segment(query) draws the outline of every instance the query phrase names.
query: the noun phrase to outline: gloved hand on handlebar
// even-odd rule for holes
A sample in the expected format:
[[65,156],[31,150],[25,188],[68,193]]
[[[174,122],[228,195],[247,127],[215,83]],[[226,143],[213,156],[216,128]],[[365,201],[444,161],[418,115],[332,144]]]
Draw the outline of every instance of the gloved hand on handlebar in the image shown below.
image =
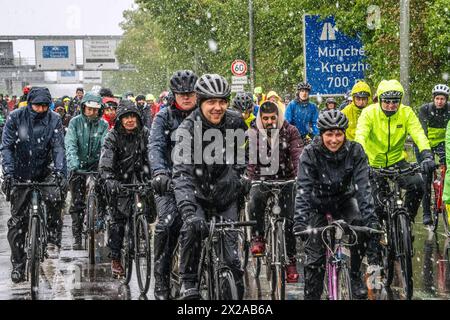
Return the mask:
[[242,187],[242,192],[246,195],[250,192],[252,185],[252,181],[247,177],[242,177],[240,180]]
[[194,232],[199,232],[203,235],[206,236],[208,233],[208,227],[204,218],[196,214],[195,207],[190,205],[183,207],[182,212],[182,219],[184,223],[187,227],[192,228],[196,231]]
[[431,151],[429,150],[423,150],[421,153],[421,159],[423,159],[421,163],[420,162],[421,169],[423,173],[428,173],[433,172],[431,171],[435,169],[435,164],[434,157]]
[[365,222],[366,227],[371,228],[376,230],[380,230],[382,229],[380,224],[377,218],[375,217],[376,218],[367,219],[366,224]]
[[111,196],[118,194],[120,190],[120,183],[116,180],[111,179],[107,179],[105,182],[105,186],[108,193]]
[[64,174],[60,172],[56,172],[55,174],[55,178],[56,182],[62,191],[66,191],[68,187],[68,183],[67,179]]
[[152,186],[154,190],[156,193],[157,194],[161,196],[165,194],[169,189],[170,188],[171,178],[168,176],[164,174],[159,174],[161,175],[157,175],[152,181]]
[[5,195],[8,202],[9,200],[10,194],[12,186],[14,182],[14,179],[12,175],[5,175],[4,178],[1,188],[2,188],[2,191]]

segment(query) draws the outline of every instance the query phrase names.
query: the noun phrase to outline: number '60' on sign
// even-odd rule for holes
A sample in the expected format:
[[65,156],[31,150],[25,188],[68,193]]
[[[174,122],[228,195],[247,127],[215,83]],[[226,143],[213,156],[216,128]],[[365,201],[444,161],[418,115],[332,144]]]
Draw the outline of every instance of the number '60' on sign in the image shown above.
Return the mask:
[[232,63],[231,68],[231,70],[234,76],[242,76],[246,75],[247,71],[247,65],[245,61],[241,60],[236,60]]

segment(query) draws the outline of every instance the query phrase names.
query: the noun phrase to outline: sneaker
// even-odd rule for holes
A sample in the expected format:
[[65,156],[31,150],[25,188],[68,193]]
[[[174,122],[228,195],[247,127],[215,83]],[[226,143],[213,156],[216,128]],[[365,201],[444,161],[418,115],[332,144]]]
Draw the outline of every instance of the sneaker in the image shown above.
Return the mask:
[[117,260],[113,259],[111,262],[111,269],[113,276],[118,277],[123,277],[125,274],[124,269],[120,261],[121,260]]
[[351,286],[353,299],[358,300],[367,300],[368,296],[368,291],[366,286],[362,279],[361,275],[359,272],[355,274],[351,273],[350,275],[351,281]]
[[12,282],[16,284],[25,281],[25,274],[24,265],[18,265],[14,266],[13,264],[13,269],[11,273],[11,278]]
[[294,258],[290,258],[290,262],[287,266],[286,269],[286,282],[289,283],[298,283],[299,274],[297,270],[296,259]]
[[252,239],[251,254],[254,256],[263,256],[265,253],[265,242],[263,238],[264,237],[255,237]]
[[428,213],[424,212],[423,215],[423,224],[426,225],[431,225],[432,223],[431,213]]

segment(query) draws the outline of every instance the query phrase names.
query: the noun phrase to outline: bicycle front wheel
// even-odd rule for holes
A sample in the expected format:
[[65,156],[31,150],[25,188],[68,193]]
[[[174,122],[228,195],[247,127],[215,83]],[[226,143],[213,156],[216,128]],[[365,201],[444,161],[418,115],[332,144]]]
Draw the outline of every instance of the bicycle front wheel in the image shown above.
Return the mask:
[[95,194],[91,193],[88,197],[87,210],[88,217],[87,218],[87,246],[89,259],[89,263],[92,265],[95,264],[95,221],[97,213],[97,200]]
[[345,265],[343,265],[337,269],[338,290],[337,295],[338,300],[352,300],[351,280],[348,267]]
[[410,224],[408,218],[403,214],[399,214],[397,218],[398,247],[398,255],[400,259],[403,287],[405,292],[406,298],[408,300],[412,299],[413,293],[412,263],[412,248],[411,237]]
[[[199,274],[199,293],[202,300],[213,300],[214,298],[214,288],[212,276],[212,268],[208,257],[203,256],[203,261],[200,267]],[[205,250],[204,248],[203,251],[202,255],[208,254]]]
[[179,247],[179,243],[177,243],[172,258],[172,267],[170,277],[170,295],[172,299],[174,299],[178,298],[180,294],[181,284],[181,280],[179,272],[180,251]]
[[272,266],[271,267],[271,282],[270,280],[272,297],[275,300],[284,300],[285,298],[286,271],[285,264],[286,259],[285,254],[285,238],[284,231],[281,225],[281,223],[277,223],[275,234]]
[[147,294],[150,285],[151,273],[151,257],[150,236],[147,222],[146,217],[142,216],[137,219],[136,234],[136,242],[135,240],[136,248],[135,258],[136,266],[136,273],[141,294]]
[[132,230],[128,222],[125,227],[123,244],[121,254],[121,260],[124,271],[124,276],[122,280],[122,284],[129,284],[130,280],[131,280],[133,260],[133,239]]
[[236,285],[234,277],[230,269],[224,269],[219,271],[219,300],[237,300],[239,299]]
[[39,285],[40,261],[40,250],[39,246],[40,244],[39,240],[40,234],[40,221],[39,217],[35,216],[31,220],[30,251],[30,255],[29,260],[30,266],[29,271],[30,269],[31,285],[31,293],[32,299],[35,299],[38,293]]

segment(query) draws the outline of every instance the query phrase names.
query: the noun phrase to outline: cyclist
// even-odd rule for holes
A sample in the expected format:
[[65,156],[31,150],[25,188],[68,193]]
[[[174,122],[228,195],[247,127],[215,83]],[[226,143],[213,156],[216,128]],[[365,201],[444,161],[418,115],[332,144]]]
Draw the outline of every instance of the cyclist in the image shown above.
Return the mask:
[[353,99],[351,93],[351,89],[344,94],[344,99],[340,105],[339,106],[339,110],[341,111],[349,104],[353,101]]
[[[144,125],[141,113],[138,108],[132,101],[126,100],[122,100],[117,110],[116,124],[113,129],[108,132],[105,138],[102,148],[100,157],[99,168],[100,178],[104,181],[111,218],[108,245],[111,251],[111,267],[113,276],[122,277],[124,274],[124,270],[120,260],[125,227],[127,220],[131,213],[130,211],[133,206],[134,198],[133,194],[124,193],[120,188],[120,184],[127,184],[134,183],[133,178],[135,177],[138,183],[149,183],[150,177],[150,167],[148,159],[148,149],[149,131]],[[155,220],[153,215],[155,212],[151,199],[154,196],[150,193],[142,199],[144,209],[148,217],[148,222],[151,223]]]
[[318,108],[315,104],[309,101],[309,94],[311,90],[311,86],[308,82],[303,82],[298,84],[297,88],[297,92],[296,99],[290,102],[286,109],[285,115],[285,119],[291,124],[295,126],[298,130],[302,138],[305,142],[309,142],[314,136],[318,135],[319,132],[317,128],[317,121],[319,113]]
[[173,190],[169,190],[171,184],[173,163],[171,156],[174,145],[171,137],[182,122],[196,107],[197,98],[193,88],[198,78],[192,70],[179,70],[173,74],[170,80],[170,89],[175,98],[167,108],[163,108],[156,116],[151,132],[149,150],[149,157],[153,179],[152,184],[156,194],[155,198],[158,215],[158,220],[155,228],[154,253],[155,298],[159,300],[165,300],[169,298],[169,286],[172,257],[179,235],[182,224],[181,216],[176,204],[175,196]]
[[54,105],[55,105],[55,107],[54,111],[60,115],[64,129],[64,135],[65,135],[68,129],[68,126],[72,118],[66,111],[64,104],[61,100],[57,100]]
[[118,105],[118,101],[116,98],[112,97],[103,97],[102,102],[104,106],[103,113],[103,120],[105,120],[108,124],[108,129],[110,130],[114,127],[116,118],[116,113]]
[[355,135],[357,123],[363,109],[371,103],[371,90],[368,84],[362,81],[358,81],[353,87],[351,91],[350,96],[352,100],[342,111],[345,114],[349,121],[348,129],[346,131],[346,138],[350,140],[355,140]]
[[[345,132],[348,125],[348,120],[344,114],[337,110],[329,110],[320,114],[318,122],[320,136],[314,139],[312,143],[305,148],[300,158],[295,209],[295,232],[306,230],[309,226],[313,228],[327,226],[326,214],[330,213],[335,220],[342,219],[352,225],[365,225],[379,230],[378,220],[374,213],[374,208],[369,181],[367,173],[369,169],[366,154],[360,144],[346,139]],[[306,260],[304,271],[305,279],[305,299],[319,300],[322,293],[325,270],[325,249],[320,233],[310,235],[307,240],[305,248]],[[362,235],[358,235],[358,245],[351,247],[351,269],[350,273],[353,297],[357,299],[367,299],[367,289],[362,280],[362,275],[360,271],[361,262],[366,250],[367,239]],[[368,256],[369,264],[378,264],[378,258],[376,250],[376,239],[370,242]]]
[[266,97],[266,101],[270,101],[277,104],[279,108],[283,113],[284,115],[286,106],[284,104],[280,96],[274,91],[269,91],[271,92],[268,92]]
[[232,108],[237,111],[241,114],[248,128],[250,128],[250,127],[256,118],[256,117],[253,113],[254,104],[252,94],[248,92],[239,92],[236,96],[232,101]]
[[256,96],[256,100],[255,102],[258,106],[262,104],[262,103],[266,101],[266,97],[261,86],[259,86],[254,88],[254,95]]
[[330,97],[326,99],[325,104],[325,109],[324,107],[323,111],[337,109],[337,102],[334,97]]
[[[244,133],[247,127],[241,117],[231,110],[227,110],[230,93],[230,86],[222,76],[215,74],[204,74],[196,83],[195,88],[199,107],[188,116],[177,130],[177,138],[183,138],[177,144],[183,151],[183,159],[175,162],[173,169],[174,188],[177,205],[182,215],[183,223],[180,235],[180,275],[182,280],[181,295],[182,299],[198,298],[199,294],[197,286],[198,278],[198,268],[200,256],[202,236],[206,236],[208,231],[206,221],[208,212],[215,211],[226,220],[238,221],[238,202],[242,186],[240,179],[246,164],[240,165],[238,161],[231,162],[226,157],[226,151],[207,155],[205,158],[198,159],[198,154],[202,155],[206,152],[214,152],[206,147],[210,145],[203,140],[204,132],[220,134],[225,137],[227,133],[234,132],[244,138]],[[238,290],[238,295],[242,298],[244,290],[243,275],[238,254],[237,239],[237,234],[226,234],[227,242],[224,254],[226,263],[233,272]],[[226,148],[226,142],[223,138],[214,150]],[[233,144],[234,155],[238,154],[239,145]],[[186,156],[184,152],[191,152]]]
[[[362,145],[368,157],[370,166],[378,168],[398,167],[403,169],[409,167],[403,152],[404,144],[408,133],[419,148],[422,172],[427,173],[434,169],[434,160],[428,140],[417,117],[411,108],[401,103],[404,91],[399,81],[395,80],[382,80],[377,89],[377,95],[379,99],[379,103],[372,104],[363,110],[358,121],[355,140]],[[423,181],[421,175],[417,174],[401,178],[399,182],[401,188],[406,189],[405,205],[413,223],[423,195]],[[378,199],[377,195],[386,188],[387,181],[383,178],[371,176],[371,182],[374,199]],[[378,201],[375,201],[375,208],[377,215],[381,218],[383,214],[383,210]]]
[[146,97],[146,102],[151,112],[152,118],[153,119],[160,110],[160,104],[157,103],[154,95],[150,94],[149,93]]
[[[432,89],[433,101],[422,106],[419,111],[419,120],[426,135],[427,135],[433,155],[438,155],[440,164],[445,164],[445,137],[447,124],[450,119],[450,108],[448,101],[450,90],[448,86],[444,84],[438,84]],[[431,198],[431,187],[433,176],[432,172],[424,173],[423,177],[425,182],[424,189],[424,195],[422,204],[423,208],[423,224],[428,225],[432,223],[430,206]]]
[[64,131],[60,116],[53,112],[49,111],[49,106],[52,100],[49,89],[40,87],[33,87],[27,96],[28,106],[13,111],[7,119],[2,138],[2,164],[4,179],[1,190],[6,194],[10,194],[11,208],[11,217],[8,221],[8,232],[7,236],[11,250],[12,273],[11,278],[14,283],[24,281],[26,255],[24,251],[26,231],[28,227],[28,208],[31,189],[22,187],[18,190],[12,186],[15,181],[22,182],[31,181],[51,183],[57,181],[60,187],[50,187],[42,188],[42,195],[47,208],[49,235],[48,243],[61,247],[62,223],[62,209],[64,200],[60,196],[65,192],[67,171],[64,147]]
[[83,98],[84,94],[84,89],[81,87],[80,87],[76,89],[76,93],[74,98],[70,101],[69,108],[70,109],[66,110],[71,116],[75,116],[79,114],[80,112],[80,108],[81,102]]
[[[108,131],[108,124],[102,118],[103,108],[101,96],[88,91],[81,101],[81,114],[73,118],[69,125],[65,139],[67,162],[68,164],[70,188],[72,196],[72,201],[69,212],[72,218],[72,232],[74,240],[73,245],[73,250],[82,250],[82,236],[86,195],[86,187],[87,177],[75,174],[78,171],[97,171],[99,162],[101,147],[104,139]],[[98,218],[101,219],[105,213],[105,205],[102,196],[99,196],[98,213]],[[103,194],[100,184],[96,184],[96,191],[99,195]]]
[[[303,148],[303,142],[297,128],[285,121],[283,115],[282,111],[278,105],[270,101],[266,101],[260,107],[255,127],[250,128],[247,134],[250,142],[257,146],[258,153],[263,152],[260,148],[261,140],[267,142],[266,153],[279,158],[275,161],[272,160],[270,164],[262,164],[260,160],[262,155],[258,154],[258,163],[247,165],[247,175],[252,180],[271,180],[282,181],[295,179],[298,167],[298,161]],[[251,253],[255,256],[260,256],[264,254],[265,250],[264,227],[264,212],[270,193],[267,186],[256,185],[251,188],[250,195],[249,211],[251,220],[257,220],[257,226],[252,229],[252,242]],[[280,206],[282,209],[281,213],[287,220],[285,231],[287,254],[290,262],[286,270],[288,283],[296,283],[298,280],[298,274],[296,264],[296,241],[292,231],[294,208],[294,184],[284,186],[280,198]],[[278,163],[277,168],[271,168],[274,162]]]

